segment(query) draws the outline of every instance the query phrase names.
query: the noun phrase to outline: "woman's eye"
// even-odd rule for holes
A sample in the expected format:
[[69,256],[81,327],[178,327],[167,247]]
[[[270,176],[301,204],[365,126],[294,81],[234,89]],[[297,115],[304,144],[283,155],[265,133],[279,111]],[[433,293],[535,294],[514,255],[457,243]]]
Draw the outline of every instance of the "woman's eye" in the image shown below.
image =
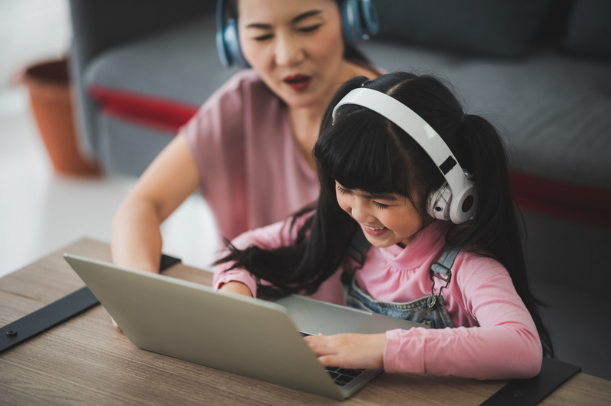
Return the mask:
[[374,201],[373,204],[380,209],[384,209],[389,207],[388,205],[382,204]]
[[298,29],[302,32],[303,32],[307,33],[312,32],[318,29],[321,25],[322,24],[318,24],[314,25],[305,27]]
[[254,40],[260,42],[265,41],[272,38],[272,35],[270,34],[266,34],[268,35],[265,35],[254,37]]

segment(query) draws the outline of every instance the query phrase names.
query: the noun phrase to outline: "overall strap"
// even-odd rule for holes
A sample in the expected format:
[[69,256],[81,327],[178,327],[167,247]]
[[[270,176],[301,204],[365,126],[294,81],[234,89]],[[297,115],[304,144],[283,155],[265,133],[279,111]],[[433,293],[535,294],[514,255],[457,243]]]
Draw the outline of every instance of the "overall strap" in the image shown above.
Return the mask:
[[[447,287],[451,281],[452,275],[451,269],[458,254],[461,250],[461,246],[457,248],[449,248],[444,251],[438,261],[431,266],[430,277],[433,283],[431,289],[431,294],[427,300],[427,305],[430,309],[434,309],[438,302],[439,297],[443,289]],[[446,284],[439,289],[439,293],[435,294],[435,278],[442,280]]]

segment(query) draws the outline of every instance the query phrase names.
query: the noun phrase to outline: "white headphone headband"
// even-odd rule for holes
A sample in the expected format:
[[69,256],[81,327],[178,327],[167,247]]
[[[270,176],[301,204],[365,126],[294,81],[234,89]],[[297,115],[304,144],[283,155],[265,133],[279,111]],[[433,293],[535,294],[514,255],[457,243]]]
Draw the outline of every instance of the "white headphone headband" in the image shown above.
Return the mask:
[[365,88],[357,88],[348,93],[333,109],[333,117],[334,123],[338,108],[346,104],[352,104],[362,106],[378,113],[398,126],[415,140],[425,151],[437,166],[449,185],[453,196],[450,206],[450,219],[456,223],[461,223],[469,219],[473,214],[475,210],[474,198],[475,194],[475,185],[467,176],[447,145],[434,129],[424,120],[407,106],[390,96],[376,90]]

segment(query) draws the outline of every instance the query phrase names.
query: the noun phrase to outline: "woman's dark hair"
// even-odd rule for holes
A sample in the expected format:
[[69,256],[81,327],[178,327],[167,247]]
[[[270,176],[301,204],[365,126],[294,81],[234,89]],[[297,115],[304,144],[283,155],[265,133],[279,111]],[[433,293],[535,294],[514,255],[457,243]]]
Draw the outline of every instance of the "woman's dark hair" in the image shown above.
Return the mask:
[[[360,64],[370,66],[371,62],[370,60],[361,50],[354,46],[346,43],[344,47],[344,53],[343,55],[344,59]],[[231,0],[226,2],[225,9],[225,14],[230,18],[234,18],[237,22],[238,16],[238,9],[237,4],[238,0]],[[340,0],[334,0],[339,6]]]
[[333,122],[332,109],[351,90],[362,86],[390,95],[410,108],[432,126],[446,143],[462,166],[472,174],[477,188],[478,204],[473,218],[461,225],[448,223],[445,239],[448,246],[496,259],[508,270],[517,292],[532,315],[540,335],[545,354],[553,357],[552,344],[537,308],[537,302],[529,287],[516,207],[510,186],[505,148],[498,132],[486,119],[476,115],[465,115],[449,84],[433,76],[396,72],[368,81],[363,77],[354,78],[345,83],[336,93],[324,115],[319,138],[313,150],[321,188],[316,208],[306,208],[292,217],[291,228],[300,217],[307,216],[294,243],[277,249],[265,250],[253,246],[241,251],[230,245],[230,254],[218,262],[236,261],[235,268],[244,268],[262,280],[270,282],[273,286],[259,284],[260,291],[268,297],[300,292],[312,293],[339,268],[349,266],[348,247],[358,224],[339,206],[336,197],[336,181],[347,189],[359,189],[372,194],[396,193],[410,199],[424,221],[426,217],[426,196],[441,186],[444,181],[440,171],[419,144],[392,122],[369,109],[354,105],[345,105],[339,108]]

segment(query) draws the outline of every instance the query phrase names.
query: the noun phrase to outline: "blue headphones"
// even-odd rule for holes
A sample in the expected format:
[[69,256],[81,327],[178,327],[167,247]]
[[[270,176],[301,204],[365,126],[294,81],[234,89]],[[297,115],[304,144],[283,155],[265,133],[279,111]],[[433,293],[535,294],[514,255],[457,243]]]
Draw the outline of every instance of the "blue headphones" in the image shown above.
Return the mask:
[[[378,33],[379,27],[378,15],[373,0],[340,0],[339,7],[341,15],[343,36],[347,45],[354,45],[363,40],[366,40]],[[244,68],[250,67],[242,52],[239,40],[237,22],[232,18],[225,22],[224,13],[223,0],[217,0],[216,19],[216,44],[219,57],[223,66],[228,67],[235,65]]]

